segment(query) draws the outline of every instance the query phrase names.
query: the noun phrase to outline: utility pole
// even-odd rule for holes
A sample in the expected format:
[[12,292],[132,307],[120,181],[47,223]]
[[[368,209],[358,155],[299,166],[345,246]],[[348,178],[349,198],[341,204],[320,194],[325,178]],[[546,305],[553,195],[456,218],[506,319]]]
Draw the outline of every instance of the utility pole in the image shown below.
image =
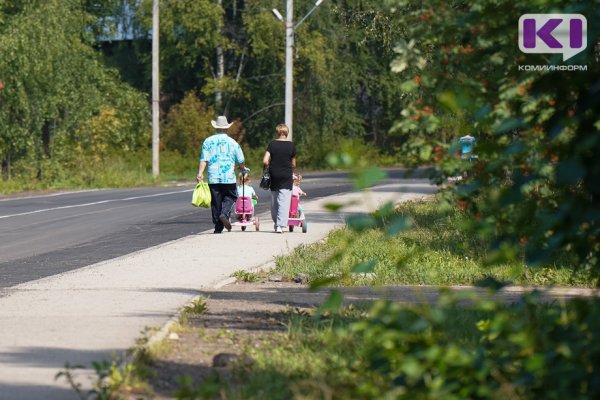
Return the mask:
[[[216,50],[217,66],[216,71],[216,75],[217,87],[215,93],[215,104],[216,110],[218,115],[223,115],[222,98],[222,90],[221,86],[224,75],[224,60],[223,47],[218,43]],[[218,0],[217,4],[222,10],[222,0]]]
[[[285,79],[285,123],[289,129],[288,140],[292,141],[293,135],[293,59],[294,37],[296,29],[308,18],[323,1],[324,0],[317,0],[312,8],[295,26],[293,20],[293,0],[287,0],[285,24],[286,28]],[[272,9],[273,14],[278,20],[283,21],[283,17],[277,9]]]
[[293,13],[293,0],[287,0],[286,15],[286,48],[285,83],[285,123],[289,128],[288,140],[292,142],[293,136],[293,61],[294,34]]
[[159,117],[160,107],[159,70],[159,0],[153,0],[153,17],[152,40],[152,165],[153,177],[156,178],[159,176]]

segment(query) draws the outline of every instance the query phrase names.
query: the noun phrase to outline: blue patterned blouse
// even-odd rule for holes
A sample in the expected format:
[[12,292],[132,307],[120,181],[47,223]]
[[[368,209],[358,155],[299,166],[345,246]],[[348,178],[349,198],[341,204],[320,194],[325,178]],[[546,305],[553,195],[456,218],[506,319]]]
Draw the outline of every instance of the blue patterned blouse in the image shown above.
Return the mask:
[[235,167],[235,163],[241,164],[245,161],[243,152],[239,144],[225,133],[217,133],[207,138],[203,143],[200,157],[200,161],[206,161],[208,164],[208,183],[211,184],[228,183],[226,184],[236,183]]

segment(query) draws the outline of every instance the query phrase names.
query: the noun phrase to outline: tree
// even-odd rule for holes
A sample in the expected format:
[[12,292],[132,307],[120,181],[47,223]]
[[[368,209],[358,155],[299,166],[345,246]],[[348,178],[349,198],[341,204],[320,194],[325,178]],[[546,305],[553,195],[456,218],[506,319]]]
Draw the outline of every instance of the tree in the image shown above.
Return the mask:
[[[189,90],[202,88],[214,73],[214,50],[221,39],[219,32],[222,25],[222,10],[215,2],[208,0],[185,0],[181,1],[160,1],[160,26],[161,100],[163,109],[167,109],[172,105],[178,103]],[[152,25],[152,0],[143,0],[139,2],[133,2],[132,7],[134,11],[136,23],[135,36],[140,39],[138,54],[146,66],[146,81],[150,80],[150,49],[146,46]]]
[[171,108],[168,114],[164,125],[162,142],[166,149],[176,151],[185,156],[197,155],[204,139],[212,134],[213,130],[210,124],[211,120],[214,119],[214,111],[206,107],[197,97],[194,92],[190,91],[184,97],[182,101]]
[[[492,0],[486,1],[446,2],[433,0],[422,2],[388,0],[396,17],[408,27],[406,41],[398,49],[398,56],[393,68],[406,81],[403,86],[408,102],[394,129],[411,136],[406,148],[418,163],[436,163],[438,183],[467,171],[467,177],[448,193],[449,199],[457,201],[473,215],[473,226],[482,234],[496,238],[497,260],[522,256],[532,265],[547,261],[562,262],[557,256],[567,254],[576,258],[573,264],[600,274],[600,226],[597,221],[600,214],[599,190],[600,166],[595,156],[600,150],[600,97],[597,93],[600,65],[594,44],[598,42],[598,30],[590,25],[586,50],[565,63],[556,55],[529,55],[519,52],[516,40],[518,17],[526,13],[582,13],[591,22],[600,17],[600,9],[591,1],[576,3],[550,0],[537,2]],[[478,161],[463,161],[456,157],[456,138],[467,131],[478,138]],[[533,64],[545,66],[584,65],[585,71],[563,71],[558,68],[544,72],[520,69],[519,65]],[[453,138],[449,144],[444,138]]]
[[[32,0],[25,2],[8,2],[0,11],[0,15],[10,15],[0,32],[0,47],[4,56],[0,59],[0,76],[4,77],[5,89],[0,92],[0,101],[3,105],[0,111],[0,158],[3,162],[6,177],[11,177],[11,164],[20,161],[35,165],[37,179],[43,179],[43,164],[55,156],[58,162],[69,158],[69,144],[83,142],[81,137],[94,132],[85,132],[80,129],[106,106],[116,109],[113,117],[122,123],[121,128],[112,137],[104,139],[114,148],[131,148],[141,145],[146,129],[145,116],[147,112],[144,97],[119,82],[119,78],[114,70],[107,69],[91,46],[95,38],[87,28],[96,21],[96,17],[88,13],[77,0],[57,0],[41,1]],[[56,148],[52,145],[56,142],[61,144]]]

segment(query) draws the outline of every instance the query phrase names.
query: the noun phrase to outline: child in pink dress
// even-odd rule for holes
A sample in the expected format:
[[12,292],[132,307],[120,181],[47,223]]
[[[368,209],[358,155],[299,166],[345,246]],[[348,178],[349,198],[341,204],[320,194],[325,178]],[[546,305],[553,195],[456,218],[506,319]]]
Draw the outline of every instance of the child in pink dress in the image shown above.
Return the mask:
[[[305,196],[308,194],[302,190],[300,186],[301,181],[303,176],[299,175],[295,175],[294,173],[293,177],[293,181],[292,196],[297,196],[299,199],[301,196]],[[301,207],[299,203],[298,207],[298,211],[299,217],[303,219],[304,215]]]

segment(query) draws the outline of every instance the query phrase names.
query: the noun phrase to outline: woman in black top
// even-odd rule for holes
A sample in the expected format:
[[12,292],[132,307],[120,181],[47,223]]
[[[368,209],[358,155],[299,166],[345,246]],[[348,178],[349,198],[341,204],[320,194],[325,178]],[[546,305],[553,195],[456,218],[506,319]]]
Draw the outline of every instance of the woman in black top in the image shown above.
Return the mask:
[[276,128],[276,139],[269,144],[263,159],[263,163],[265,167],[269,167],[271,182],[271,213],[274,224],[275,232],[282,233],[284,228],[287,228],[292,191],[293,181],[293,176],[296,166],[296,150],[294,144],[286,139],[290,129],[284,124],[279,124]]

